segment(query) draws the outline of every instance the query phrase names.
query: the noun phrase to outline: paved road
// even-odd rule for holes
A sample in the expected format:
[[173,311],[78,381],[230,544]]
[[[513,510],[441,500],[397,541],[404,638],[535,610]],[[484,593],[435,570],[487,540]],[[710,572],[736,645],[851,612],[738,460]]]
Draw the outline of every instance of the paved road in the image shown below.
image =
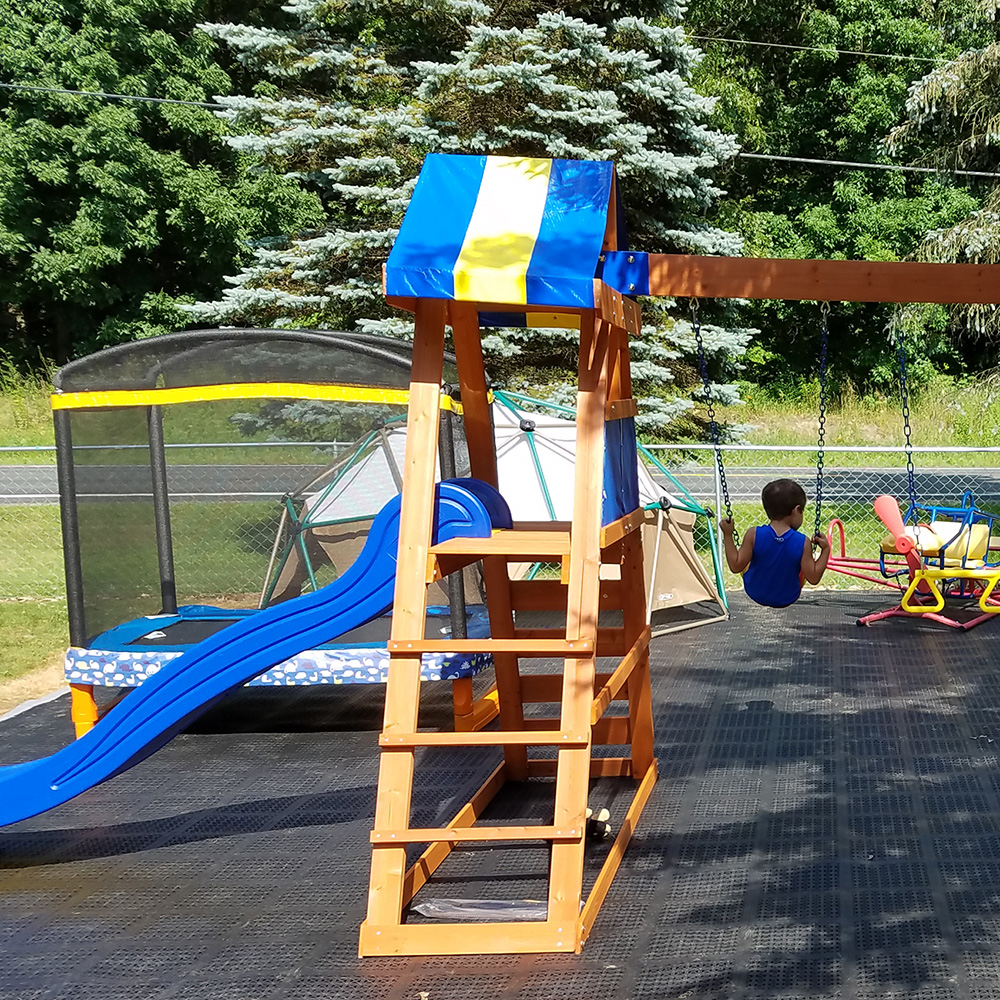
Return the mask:
[[[218,499],[224,497],[245,500],[278,499],[289,489],[306,482],[324,469],[319,465],[171,465],[168,472],[172,495],[189,499]],[[905,498],[908,492],[905,471],[880,468],[826,469],[824,477],[824,496],[831,502],[867,504],[881,492]],[[979,502],[1000,502],[1000,468],[922,468],[916,474],[917,496],[926,499],[937,498],[957,502],[963,489],[971,489]],[[56,471],[53,465],[0,466],[0,504],[42,504],[58,502]],[[140,466],[79,466],[76,471],[80,493],[141,495],[150,493],[149,471]],[[757,502],[764,483],[784,475],[801,481],[811,493],[816,470],[806,467],[777,469],[731,469],[726,472],[733,501]],[[697,499],[715,504],[714,473],[710,466],[678,473],[678,479]]]
[[[318,465],[171,465],[168,470],[168,482],[173,496],[186,499],[218,499],[222,497],[243,500],[278,499],[289,490],[307,482],[326,467]],[[0,466],[0,505],[58,503],[56,468],[52,465],[12,466]],[[117,466],[76,466],[77,491],[82,495],[148,495],[151,489],[149,469],[141,466],[121,465]]]

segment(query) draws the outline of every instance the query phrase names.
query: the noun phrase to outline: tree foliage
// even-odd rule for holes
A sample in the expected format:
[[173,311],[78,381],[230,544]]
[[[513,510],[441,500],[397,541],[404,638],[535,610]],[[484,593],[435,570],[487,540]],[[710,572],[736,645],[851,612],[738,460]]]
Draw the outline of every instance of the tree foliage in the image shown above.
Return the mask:
[[[721,95],[712,124],[737,133],[749,153],[856,162],[906,163],[909,156],[888,157],[885,138],[899,119],[911,82],[960,49],[981,30],[974,0],[833,0],[735,5],[716,0],[692,0],[687,27],[694,34],[806,47],[810,50],[703,42],[708,53],[695,75],[700,90]],[[979,186],[951,177],[741,159],[719,178],[731,194],[718,208],[718,222],[744,235],[747,255],[841,259],[897,260],[912,256],[928,231],[961,221],[979,203]],[[784,387],[815,374],[818,349],[819,312],[812,304],[760,303],[743,307],[746,324],[761,327],[760,348],[748,368],[748,377]],[[868,389],[892,386],[894,375],[892,350],[885,333],[891,307],[868,305],[837,305],[831,316],[831,349],[835,377]],[[933,316],[918,340],[923,359],[941,368],[959,367],[964,361]],[[914,136],[907,149],[911,156],[919,152],[924,138]],[[834,49],[883,54],[897,58],[839,54]]]
[[[919,79],[911,86],[905,106],[905,119],[888,136],[889,147],[911,155],[920,164],[1000,173],[1000,44],[996,25],[997,2],[985,0],[981,12],[988,25],[979,35],[984,44],[967,50]],[[1000,262],[1000,184],[993,178],[983,181],[983,201],[958,220],[929,228],[916,253],[921,259],[932,261],[994,264]],[[962,344],[964,354],[977,359],[981,365],[995,363],[995,344],[1000,334],[1000,311],[993,304],[954,307],[948,310],[949,328]],[[911,319],[927,315],[928,310],[912,310]]]
[[[178,319],[172,298],[210,293],[247,253],[247,240],[264,233],[280,233],[317,217],[317,201],[296,185],[254,165],[221,140],[222,127],[209,109],[0,89],[0,303],[0,328],[14,352],[30,358],[41,354],[61,360],[99,346],[176,327]],[[79,90],[92,90],[202,102],[229,89],[229,79],[213,58],[213,42],[196,29],[194,0],[0,0],[0,73],[6,82]]]
[[[490,7],[478,0],[397,0],[393,3],[295,1],[287,6],[293,22],[285,28],[227,24],[204,25],[205,30],[231,47],[244,68],[271,81],[252,98],[231,98],[229,119],[235,148],[252,152],[320,196],[327,212],[324,225],[298,239],[261,248],[254,264],[232,280],[220,301],[199,303],[191,312],[200,321],[318,325],[406,336],[411,324],[386,310],[381,291],[381,268],[396,233],[424,156],[433,151],[612,159],[617,162],[633,246],[649,249],[734,254],[741,241],[704,219],[713,200],[721,193],[712,179],[715,167],[737,149],[731,138],[704,125],[713,103],[692,90],[687,80],[698,57],[675,23],[681,12],[670,0],[650,0],[624,11],[617,4],[575,3],[563,10],[517,2]],[[575,367],[575,332],[502,331],[484,340],[493,373],[509,384],[536,388],[554,383]],[[646,312],[650,322],[636,350],[639,387],[648,395],[647,426],[661,427],[691,406],[689,398],[668,389],[680,351],[691,348],[689,330],[655,305]],[[714,352],[741,351],[749,332],[708,325],[705,333]]]

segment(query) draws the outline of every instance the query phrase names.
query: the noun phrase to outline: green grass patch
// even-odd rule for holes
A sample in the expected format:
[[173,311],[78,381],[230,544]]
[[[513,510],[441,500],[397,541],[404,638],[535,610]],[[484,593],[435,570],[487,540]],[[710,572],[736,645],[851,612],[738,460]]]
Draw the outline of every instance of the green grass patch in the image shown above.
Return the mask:
[[66,648],[68,641],[65,601],[60,599],[42,599],[38,600],[0,600],[0,684],[43,666],[59,656]]
[[[955,379],[940,375],[910,400],[911,441],[914,447],[969,447],[997,445],[1000,434],[1000,388],[994,379]],[[734,465],[749,466],[777,464],[808,467],[815,459],[815,453],[781,452],[782,445],[816,446],[818,433],[818,396],[787,400],[775,399],[753,386],[743,386],[744,405],[719,408],[719,421],[748,428],[742,443],[775,446],[776,451],[727,453],[727,461]],[[882,396],[858,397],[848,389],[828,405],[824,440],[827,446],[882,446],[902,449],[905,440],[900,399]],[[902,460],[899,450],[893,454],[874,454],[861,452],[831,453],[826,459],[830,466],[898,467]],[[990,455],[970,453],[917,456],[918,463],[960,466],[992,465],[996,460]],[[665,452],[668,458],[677,453]]]
[[55,598],[64,596],[64,576],[59,509],[58,505],[0,505],[0,598],[19,597]]
[[[5,354],[0,353],[0,445],[24,447],[51,446],[55,441],[49,400],[51,370],[47,368],[39,372],[27,374],[21,372]],[[14,453],[0,453],[0,461],[10,464],[26,462],[42,462],[51,460],[51,454],[42,453],[35,457]]]

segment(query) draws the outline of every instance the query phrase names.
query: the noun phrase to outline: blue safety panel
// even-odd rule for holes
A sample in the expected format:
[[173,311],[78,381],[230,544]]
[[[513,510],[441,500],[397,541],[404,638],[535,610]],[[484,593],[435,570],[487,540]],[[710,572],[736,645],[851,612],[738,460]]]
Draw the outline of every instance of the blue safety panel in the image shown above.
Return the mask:
[[[400,496],[391,499],[375,519],[363,550],[347,572],[324,588],[264,610],[228,626],[163,667],[80,739],[50,757],[0,769],[0,825],[16,822],[57,806],[146,758],[230,692],[279,663],[384,613],[392,605],[400,515]],[[437,487],[434,539],[440,541],[455,537],[489,537],[494,526],[484,504],[469,490],[446,480]]]
[[638,508],[639,498],[634,417],[605,422],[604,477],[602,504],[602,524],[607,525]]
[[625,295],[637,296],[649,294],[649,262],[647,253],[619,250],[606,252],[604,256],[604,261],[599,271],[599,275],[606,284]]

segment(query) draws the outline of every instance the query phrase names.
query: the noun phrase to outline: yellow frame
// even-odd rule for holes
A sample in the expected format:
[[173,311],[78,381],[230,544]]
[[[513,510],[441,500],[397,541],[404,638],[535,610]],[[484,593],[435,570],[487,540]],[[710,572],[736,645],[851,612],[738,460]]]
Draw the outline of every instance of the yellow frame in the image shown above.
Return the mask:
[[[112,390],[97,392],[83,392],[55,393],[51,395],[52,410],[136,407],[144,407],[217,400],[282,398],[326,400],[360,403],[374,403],[407,406],[411,397],[408,389],[383,389],[345,385],[302,383],[263,383],[240,383],[141,390]],[[461,413],[462,405],[448,395],[441,394],[439,409]]]

